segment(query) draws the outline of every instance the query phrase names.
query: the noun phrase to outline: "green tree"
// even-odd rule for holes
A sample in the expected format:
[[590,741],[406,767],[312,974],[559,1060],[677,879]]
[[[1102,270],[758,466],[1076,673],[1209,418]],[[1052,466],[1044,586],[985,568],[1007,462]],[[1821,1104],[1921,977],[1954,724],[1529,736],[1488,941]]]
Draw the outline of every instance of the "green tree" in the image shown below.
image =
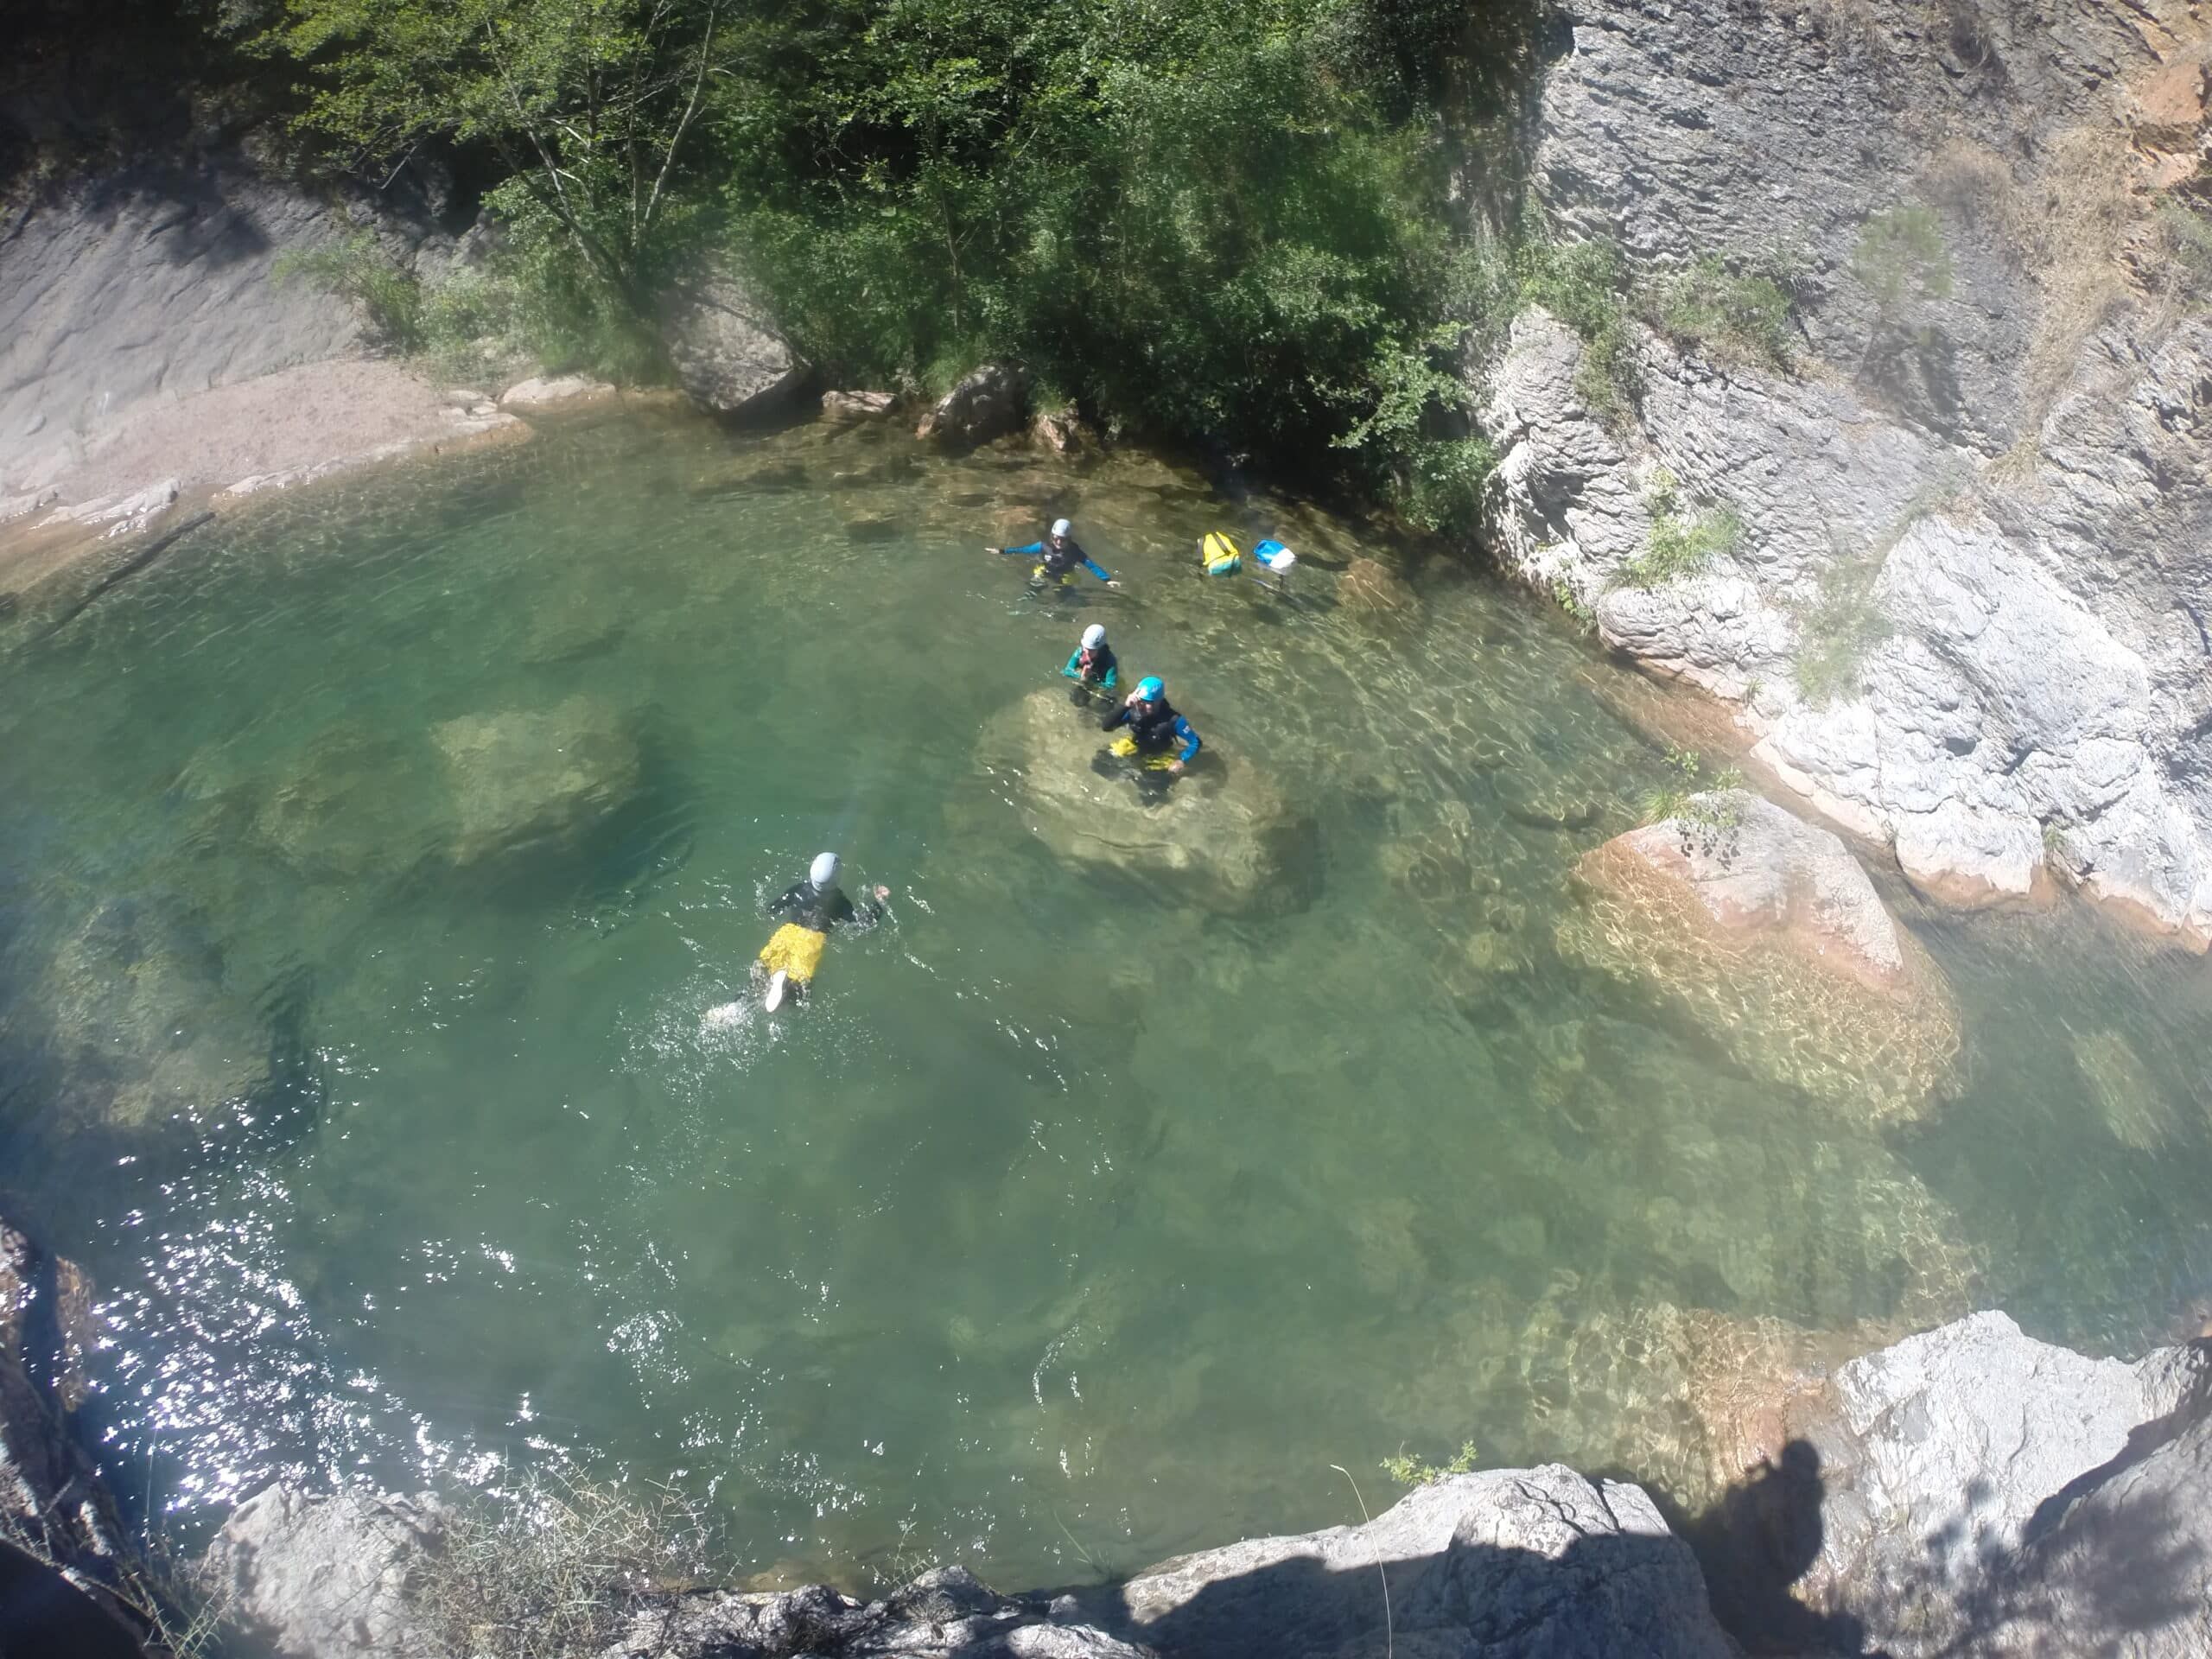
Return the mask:
[[634,308],[639,304],[671,219],[681,216],[696,130],[728,45],[721,0],[284,0],[281,19],[257,38],[260,49],[295,59],[303,70],[306,105],[297,124],[359,169],[391,168],[434,137],[489,148],[508,175],[493,198],[511,219],[543,219],[595,279]]

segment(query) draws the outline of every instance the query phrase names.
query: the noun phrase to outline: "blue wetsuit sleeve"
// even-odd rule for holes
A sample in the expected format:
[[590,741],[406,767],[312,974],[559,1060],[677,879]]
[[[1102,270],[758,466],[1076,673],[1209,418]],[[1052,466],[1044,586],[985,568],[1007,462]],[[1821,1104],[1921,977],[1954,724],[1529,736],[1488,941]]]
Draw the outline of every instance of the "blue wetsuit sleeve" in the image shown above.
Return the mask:
[[1042,555],[1044,543],[1039,541],[1023,546],[1010,546],[1001,548],[1000,552],[1004,556],[1026,556]]
[[1082,562],[1086,568],[1099,579],[1103,582],[1109,582],[1112,580],[1109,573],[1086,555],[1083,558]]
[[[1061,671],[1065,677],[1073,679],[1081,678],[1079,665],[1081,653],[1079,650],[1070,657]],[[1111,684],[1110,677],[1106,683]]]
[[1117,666],[1109,664],[1100,683],[1103,688],[1109,689],[1117,689]]
[[1180,761],[1186,764],[1197,755],[1202,747],[1198,735],[1185,719],[1178,715],[1174,728],[1175,735],[1183,741],[1185,746],[1179,758]]

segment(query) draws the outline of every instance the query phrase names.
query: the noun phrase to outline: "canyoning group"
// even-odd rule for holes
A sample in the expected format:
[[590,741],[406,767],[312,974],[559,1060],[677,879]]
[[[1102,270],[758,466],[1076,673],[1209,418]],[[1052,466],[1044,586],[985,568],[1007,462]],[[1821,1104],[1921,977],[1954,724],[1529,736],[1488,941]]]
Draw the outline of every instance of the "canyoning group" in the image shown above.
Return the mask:
[[[1080,708],[1106,707],[1100,729],[1118,734],[1093,759],[1093,768],[1105,778],[1128,776],[1147,803],[1160,803],[1204,747],[1191,722],[1168,702],[1162,677],[1145,675],[1125,698],[1117,699],[1120,665],[1102,624],[1088,625],[1059,674],[1073,683],[1070,700]],[[870,928],[887,916],[887,887],[877,885],[857,907],[838,886],[839,855],[825,850],[815,858],[807,876],[785,891],[768,908],[771,917],[786,918],[755,960],[753,977],[764,1009],[773,1012],[789,997],[804,997],[820,963],[832,927]],[[1113,590],[1122,584],[1075,541],[1068,518],[1056,518],[1045,536],[1027,545],[985,548],[993,556],[1034,558],[1027,589],[1034,595],[1071,596],[1077,573],[1087,572]],[[1297,556],[1279,540],[1266,539],[1254,548],[1252,576],[1272,593],[1286,594]],[[1201,540],[1200,560],[1209,575],[1234,575],[1243,568],[1243,554],[1227,534],[1212,531]]]

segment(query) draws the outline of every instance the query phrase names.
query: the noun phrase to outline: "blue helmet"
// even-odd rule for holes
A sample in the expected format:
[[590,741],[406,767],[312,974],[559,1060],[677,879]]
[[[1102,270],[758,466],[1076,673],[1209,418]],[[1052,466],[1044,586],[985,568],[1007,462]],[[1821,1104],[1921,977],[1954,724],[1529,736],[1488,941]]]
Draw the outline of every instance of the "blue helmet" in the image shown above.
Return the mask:
[[1164,696],[1164,683],[1160,677],[1149,676],[1141,679],[1136,688],[1136,696],[1139,700],[1148,702],[1160,701]]

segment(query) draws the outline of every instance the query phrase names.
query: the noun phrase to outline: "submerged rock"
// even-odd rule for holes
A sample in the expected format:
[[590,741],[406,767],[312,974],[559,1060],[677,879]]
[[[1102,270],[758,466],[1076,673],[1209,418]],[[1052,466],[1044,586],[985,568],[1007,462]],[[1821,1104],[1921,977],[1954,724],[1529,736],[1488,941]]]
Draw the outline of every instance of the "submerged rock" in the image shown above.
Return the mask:
[[686,392],[699,407],[721,416],[739,416],[766,412],[785,403],[804,384],[811,369],[779,332],[728,260],[709,259],[669,288],[661,301],[662,340]]
[[97,1127],[129,1133],[145,1132],[177,1116],[239,1099],[268,1071],[270,1039],[252,1011],[224,986],[220,957],[189,918],[134,898],[103,899],[57,947],[34,1003],[46,1020],[48,1046],[61,1077],[58,1099],[68,1129]]
[[1073,709],[1058,688],[1039,689],[988,723],[978,751],[988,764],[1011,764],[1015,802],[1029,828],[1059,857],[1170,887],[1179,896],[1218,913],[1281,912],[1310,905],[1320,880],[1319,830],[1312,818],[1294,810],[1266,777],[1241,759],[1225,760],[1209,749],[1157,804],[1142,798],[1128,776],[1102,776],[1092,766],[1109,741],[1088,711]]
[[326,729],[299,755],[296,765],[271,786],[253,793],[251,823],[252,837],[309,878],[346,881],[404,870],[432,849],[450,827],[435,817],[433,804],[442,799],[433,772],[434,758],[419,740],[406,741],[378,729],[369,722],[347,721]]
[[1025,370],[1006,364],[988,364],[970,372],[938,401],[916,428],[917,437],[957,447],[978,445],[1020,429],[1029,392],[1029,377]]
[[642,766],[637,744],[614,710],[581,695],[549,709],[469,715],[442,722],[432,731],[457,807],[451,855],[463,867],[518,850],[574,841],[602,822],[635,792]]
[[1609,1480],[1594,1483],[1560,1465],[1452,1476],[1415,1491],[1365,1525],[1249,1541],[1168,1560],[1109,1591],[1079,1592],[1075,1602],[1084,1615],[1154,1646],[1168,1659],[1339,1659],[1379,1652],[1386,1642],[1407,1655],[1637,1655],[1641,1659],[1728,1659],[1736,1650],[1712,1617],[1696,1561],[1641,1487]]
[[1401,576],[1382,563],[1370,556],[1353,559],[1343,573],[1337,591],[1338,604],[1351,610],[1395,616],[1410,614],[1418,606],[1414,595]]
[[1948,1079],[1961,1042],[1960,1016],[1937,968],[1888,914],[1865,874],[1838,838],[1744,791],[1700,795],[1687,814],[1618,837],[1585,856],[1576,868],[1586,902],[1558,925],[1559,944],[1569,955],[1647,990],[1708,1032],[1751,1074],[1806,1090],[1876,1121],[1917,1115]]

